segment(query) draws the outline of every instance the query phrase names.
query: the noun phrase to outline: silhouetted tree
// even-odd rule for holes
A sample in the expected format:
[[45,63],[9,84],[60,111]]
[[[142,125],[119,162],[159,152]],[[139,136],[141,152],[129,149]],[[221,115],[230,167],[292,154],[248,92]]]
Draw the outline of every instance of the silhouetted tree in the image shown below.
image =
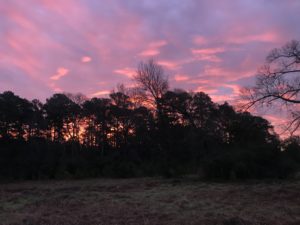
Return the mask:
[[139,91],[139,95],[141,95],[146,103],[152,105],[156,110],[159,115],[161,108],[161,103],[160,99],[161,99],[163,95],[168,89],[169,83],[168,85],[168,80],[164,72],[163,68],[152,59],[147,62],[141,62],[138,66],[138,68],[136,73],[134,77],[134,80],[138,86],[137,88]]
[[192,103],[193,97],[188,93],[184,91],[180,90],[176,90],[174,91],[169,91],[164,94],[162,99],[163,111],[169,118],[171,123],[181,124],[182,126],[186,126],[191,125],[194,127],[196,126],[194,121]]
[[282,148],[289,158],[295,160],[298,164],[298,168],[300,165],[300,137],[298,136],[291,136],[282,142]]
[[54,94],[51,98],[47,99],[44,108],[47,116],[46,118],[48,122],[50,134],[52,139],[56,141],[62,141],[66,139],[77,140],[78,142],[79,134],[79,129],[78,119],[80,112],[80,106],[75,103],[71,100],[64,94]]
[[202,92],[187,92],[183,90],[168,91],[168,82],[161,66],[151,60],[146,63],[140,63],[135,79],[138,84],[139,92],[147,104],[142,105],[137,103],[135,93],[121,85],[106,98],[95,98],[89,99],[81,94],[54,94],[44,104],[37,100],[29,101],[20,97],[9,91],[0,94],[0,178],[25,179],[59,178],[72,177],[95,177],[99,176],[124,177],[162,175],[168,177],[198,173],[202,174],[208,178],[234,179],[257,178],[283,178],[291,176],[300,169],[299,138],[294,137],[281,142],[268,121],[262,117],[254,116],[247,112],[236,111],[233,106],[226,103],[220,105],[213,102],[209,96]]
[[244,89],[242,95],[242,100],[247,102],[242,106],[247,109],[253,106],[259,104],[263,106],[270,106],[277,105],[291,107],[291,114],[292,118],[289,124],[286,128],[293,133],[300,127],[300,113],[297,108],[296,105],[300,104],[300,100],[299,96],[300,90],[300,42],[293,40],[285,45],[281,48],[272,50],[266,58],[266,63],[260,70],[256,80],[256,85],[253,87]]
[[110,134],[111,112],[111,100],[109,99],[92,98],[91,100],[86,101],[83,105],[83,112],[85,119],[86,123],[86,127],[84,137],[84,142],[89,146],[94,146],[102,149],[102,153],[109,144],[108,141],[108,137]]
[[32,102],[32,106],[33,110],[32,114],[32,118],[30,122],[30,125],[28,134],[29,138],[34,137],[43,137],[47,129],[47,124],[45,119],[45,115],[43,103],[36,99],[35,98]]
[[25,138],[29,131],[31,118],[33,114],[33,106],[28,100],[20,98],[19,96],[14,95],[14,93],[7,91],[0,94],[0,109],[1,107],[0,116],[0,133],[1,137],[6,138],[12,137],[21,138]]
[[120,92],[116,92],[109,95],[112,100],[111,110],[112,120],[111,128],[113,131],[111,137],[112,140],[113,138],[113,143],[115,147],[120,148],[125,145],[126,146],[128,140],[131,132],[133,132],[132,108],[132,104],[130,101],[129,96],[126,95]]

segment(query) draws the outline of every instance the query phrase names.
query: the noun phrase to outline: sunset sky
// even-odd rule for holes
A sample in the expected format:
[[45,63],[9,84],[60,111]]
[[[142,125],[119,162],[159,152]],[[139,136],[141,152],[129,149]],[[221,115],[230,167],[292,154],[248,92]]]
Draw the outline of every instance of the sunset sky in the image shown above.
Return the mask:
[[[90,97],[103,97],[120,83],[132,85],[131,78],[140,61],[153,58],[166,69],[172,88],[180,88],[196,91],[203,91],[210,95],[214,101],[221,102],[226,100],[233,102],[238,95],[240,87],[253,84],[257,68],[263,64],[266,55],[272,48],[279,47],[293,39],[300,39],[300,0],[165,0],[0,0],[0,91],[11,90],[17,94],[29,99],[38,98],[44,100],[55,92],[80,92]],[[272,115],[275,122],[277,115]]]

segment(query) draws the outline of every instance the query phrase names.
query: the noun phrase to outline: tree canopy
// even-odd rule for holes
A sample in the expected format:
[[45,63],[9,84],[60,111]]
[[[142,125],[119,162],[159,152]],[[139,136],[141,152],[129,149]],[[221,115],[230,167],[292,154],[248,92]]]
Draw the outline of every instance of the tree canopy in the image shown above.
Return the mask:
[[238,112],[229,103],[220,104],[214,103],[208,95],[202,92],[187,92],[183,90],[170,90],[162,68],[152,61],[140,65],[135,80],[140,81],[138,85],[144,92],[140,94],[156,104],[156,111],[150,106],[135,103],[136,91],[134,95],[126,91],[124,87],[110,94],[108,98],[95,98],[89,99],[80,94],[54,94],[43,103],[37,100],[30,101],[20,97],[11,92],[7,91],[0,94],[0,178],[7,179],[33,179],[71,177],[92,177],[99,176],[122,177],[162,175],[167,177],[188,174],[197,174],[207,178],[233,179],[238,178],[259,178],[272,177],[281,178],[288,177],[299,169],[299,143],[298,139],[281,142],[270,123],[262,117],[254,116],[247,112]]

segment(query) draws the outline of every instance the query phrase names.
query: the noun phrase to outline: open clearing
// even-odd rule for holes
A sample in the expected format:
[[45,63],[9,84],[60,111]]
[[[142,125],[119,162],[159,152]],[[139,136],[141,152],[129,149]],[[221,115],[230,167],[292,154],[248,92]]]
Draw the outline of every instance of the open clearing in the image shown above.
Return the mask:
[[256,224],[267,225],[293,225],[300,224],[300,182],[260,182],[262,181],[243,183],[218,183],[187,180],[170,180],[155,178],[141,178],[137,179],[101,179],[66,181],[40,181],[4,184],[0,184],[0,225],[7,225],[92,225],[162,225],[166,224],[170,225],[201,224],[213,225],[217,224],[228,225]]

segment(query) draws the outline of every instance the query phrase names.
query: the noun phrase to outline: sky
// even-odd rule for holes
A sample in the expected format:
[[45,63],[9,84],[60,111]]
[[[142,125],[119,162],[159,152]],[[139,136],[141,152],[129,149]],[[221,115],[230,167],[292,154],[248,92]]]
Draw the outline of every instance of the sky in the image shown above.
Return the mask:
[[[240,88],[254,84],[257,69],[262,66],[269,51],[276,47],[280,47],[292,39],[300,40],[300,0],[154,0],[0,0],[0,92],[10,90],[23,97],[30,99],[37,98],[43,101],[56,92],[82,93],[90,97],[104,97],[119,84],[133,85],[132,78],[139,62],[152,58],[164,67],[170,81],[171,88],[179,88],[191,91],[202,91],[210,95],[214,101],[221,103],[225,101],[234,102],[239,95]],[[280,122],[281,118],[276,113],[265,115],[274,122]]]

